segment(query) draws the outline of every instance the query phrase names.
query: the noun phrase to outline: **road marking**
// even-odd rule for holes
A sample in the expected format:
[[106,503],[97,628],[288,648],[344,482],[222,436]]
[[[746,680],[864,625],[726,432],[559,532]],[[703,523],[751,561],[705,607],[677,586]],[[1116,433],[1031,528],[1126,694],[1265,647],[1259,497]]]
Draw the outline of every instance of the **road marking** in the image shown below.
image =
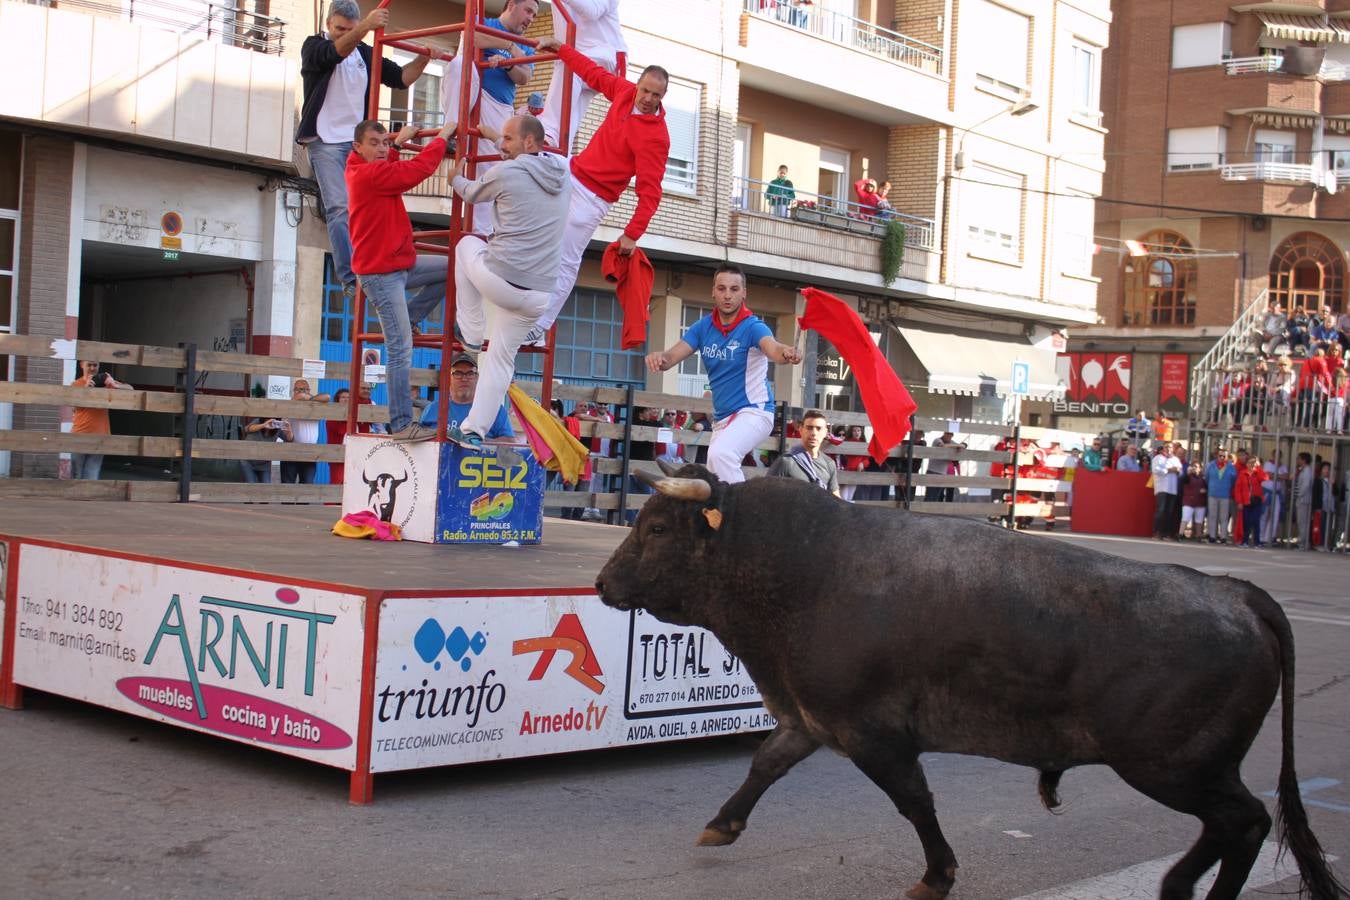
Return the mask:
[[1350,619],[1341,619],[1316,616],[1303,615],[1286,611],[1286,618],[1293,621],[1298,621],[1314,623],[1343,626],[1350,626]]
[[[1321,777],[1299,781],[1299,792],[1305,806],[1312,806],[1342,813],[1350,814],[1350,806],[1324,801],[1309,797],[1312,793],[1339,785],[1340,781],[1335,779]],[[1276,791],[1267,791],[1262,795],[1268,797],[1277,797]]]
[[[1179,853],[1128,867],[1114,872],[1023,896],[1016,900],[1154,900],[1164,875],[1183,854]],[[1278,847],[1276,843],[1268,841],[1264,844],[1243,890],[1249,890],[1273,884],[1298,873],[1296,865],[1289,853],[1277,864]],[[1217,865],[1197,882],[1195,894],[1204,897],[1217,877]]]
[[1033,835],[1022,831],[1013,829],[1015,830],[1005,830],[1003,833],[1008,836],[1021,839],[1029,838]]

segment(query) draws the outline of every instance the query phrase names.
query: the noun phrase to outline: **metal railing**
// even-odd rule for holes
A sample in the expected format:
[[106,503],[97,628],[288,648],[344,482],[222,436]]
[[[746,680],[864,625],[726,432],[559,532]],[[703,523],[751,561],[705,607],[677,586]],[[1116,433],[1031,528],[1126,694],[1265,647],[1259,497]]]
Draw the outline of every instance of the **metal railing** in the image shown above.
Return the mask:
[[887,221],[893,219],[902,222],[906,227],[905,246],[933,251],[936,230],[934,220],[885,209],[878,210],[844,199],[822,195],[793,188],[790,196],[778,190],[769,182],[735,176],[733,180],[732,204],[735,209],[752,214],[786,219],[809,225],[876,237],[885,236]]
[[830,41],[857,49],[921,71],[942,74],[942,52],[941,48],[880,26],[836,11],[798,5],[791,0],[742,0],[744,11],[758,17],[772,20]]
[[1314,167],[1309,164],[1302,164],[1267,162],[1259,162],[1236,164],[1225,164],[1220,167],[1221,179],[1225,181],[1263,181],[1314,182]]
[[1277,55],[1234,58],[1222,61],[1227,75],[1234,75],[1254,73],[1270,73],[1278,70],[1283,63],[1283,57]]
[[1236,363],[1246,361],[1250,358],[1254,335],[1262,322],[1268,307],[1268,290],[1263,291],[1241,312],[1232,325],[1192,368],[1192,397],[1199,399],[1213,372],[1226,370]]
[[[202,0],[70,0],[59,0],[60,9],[74,9],[165,29],[182,34],[200,35],[209,41],[250,49],[266,54],[283,54],[285,24],[283,20],[255,11],[266,6],[264,0],[238,0],[238,5],[223,5]],[[49,0],[37,0],[36,5],[56,7],[59,3]]]

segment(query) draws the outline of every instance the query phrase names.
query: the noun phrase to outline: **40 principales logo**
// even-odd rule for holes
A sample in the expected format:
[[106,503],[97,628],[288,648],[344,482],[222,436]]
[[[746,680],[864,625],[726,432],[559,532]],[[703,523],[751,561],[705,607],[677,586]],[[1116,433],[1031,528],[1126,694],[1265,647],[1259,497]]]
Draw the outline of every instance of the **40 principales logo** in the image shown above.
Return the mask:
[[400,443],[387,441],[379,443],[368,452],[362,463],[362,479],[370,490],[364,508],[373,513],[382,521],[406,527],[416,511],[419,498],[419,482],[415,477],[416,465],[409,449]]

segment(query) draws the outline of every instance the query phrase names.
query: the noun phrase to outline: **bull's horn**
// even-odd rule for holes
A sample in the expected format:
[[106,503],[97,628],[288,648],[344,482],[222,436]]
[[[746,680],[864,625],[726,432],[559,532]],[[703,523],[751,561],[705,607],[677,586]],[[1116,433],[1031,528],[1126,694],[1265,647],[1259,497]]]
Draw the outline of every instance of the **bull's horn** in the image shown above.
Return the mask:
[[701,502],[708,500],[711,495],[711,485],[702,479],[688,478],[659,477],[638,469],[638,477],[662,494],[673,498]]
[[674,477],[680,468],[664,459],[658,459],[657,464],[665,475],[670,477]]

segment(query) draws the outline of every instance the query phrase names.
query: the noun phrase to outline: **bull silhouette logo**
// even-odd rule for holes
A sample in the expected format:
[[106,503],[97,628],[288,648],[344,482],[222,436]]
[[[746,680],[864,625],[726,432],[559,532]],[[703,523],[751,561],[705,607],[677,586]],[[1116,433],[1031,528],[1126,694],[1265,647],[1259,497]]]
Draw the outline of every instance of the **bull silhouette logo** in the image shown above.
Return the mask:
[[384,522],[391,522],[396,504],[396,497],[399,486],[408,481],[409,476],[406,470],[401,478],[395,478],[391,473],[381,473],[372,479],[363,472],[363,480],[369,488],[367,508],[374,513]]

